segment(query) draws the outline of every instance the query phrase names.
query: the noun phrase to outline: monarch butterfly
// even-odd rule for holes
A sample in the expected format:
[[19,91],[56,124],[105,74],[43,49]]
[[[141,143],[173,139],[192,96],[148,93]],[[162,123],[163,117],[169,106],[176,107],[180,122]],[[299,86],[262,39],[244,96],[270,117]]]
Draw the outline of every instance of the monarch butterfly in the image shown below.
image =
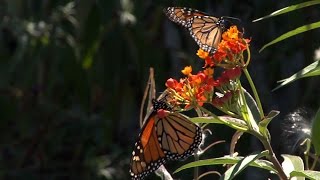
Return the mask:
[[229,21],[221,17],[219,18],[211,16],[205,13],[194,9],[183,7],[169,7],[164,9],[164,13],[168,16],[170,20],[176,23],[181,25],[189,30],[190,34],[199,46],[202,49],[212,54],[216,51],[218,44],[220,43],[222,34],[230,25]]
[[183,159],[191,156],[201,143],[202,137],[201,128],[189,120],[182,114],[175,112],[171,112],[172,110],[166,102],[159,100],[153,100],[153,109],[143,126],[138,140],[135,144],[130,164],[130,175],[133,180],[140,180],[145,178],[149,174],[156,170],[168,160],[174,160]]

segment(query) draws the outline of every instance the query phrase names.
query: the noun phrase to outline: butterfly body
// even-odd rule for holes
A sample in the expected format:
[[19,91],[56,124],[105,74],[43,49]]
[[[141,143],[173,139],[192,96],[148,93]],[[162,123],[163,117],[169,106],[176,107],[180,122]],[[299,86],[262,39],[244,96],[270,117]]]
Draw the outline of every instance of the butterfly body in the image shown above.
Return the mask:
[[190,33],[190,34],[199,46],[202,49],[212,54],[215,53],[219,43],[220,43],[222,34],[226,29],[229,25],[229,21],[228,21],[222,17],[218,18],[207,14],[203,12],[194,9],[183,7],[169,7],[164,10],[165,14],[169,17],[170,20],[186,28]]
[[142,128],[138,141],[135,143],[135,147],[133,151],[130,166],[130,173],[133,180],[143,179],[149,174],[155,171],[163,164],[170,160],[180,160],[191,156],[198,147],[202,139],[202,135],[201,128],[191,122],[183,114],[171,112],[171,108],[168,107],[165,102],[159,101],[155,101],[152,113],[148,117]]

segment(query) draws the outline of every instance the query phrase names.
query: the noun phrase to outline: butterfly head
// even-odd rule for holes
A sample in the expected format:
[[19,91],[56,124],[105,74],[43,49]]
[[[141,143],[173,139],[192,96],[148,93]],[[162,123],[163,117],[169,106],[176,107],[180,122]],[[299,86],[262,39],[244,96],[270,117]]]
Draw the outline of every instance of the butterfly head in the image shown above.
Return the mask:
[[163,110],[171,111],[172,109],[165,101],[153,99],[152,101],[153,107],[153,111],[155,112],[159,112],[157,111],[162,109]]
[[234,21],[235,20],[239,21],[240,22],[242,21],[238,18],[226,16],[222,16],[219,20],[218,23],[223,30],[224,31],[228,29],[233,25],[235,24]]
[[223,17],[221,17],[219,21],[218,22],[218,23],[223,31],[227,30],[228,29],[232,26],[233,23],[229,20]]

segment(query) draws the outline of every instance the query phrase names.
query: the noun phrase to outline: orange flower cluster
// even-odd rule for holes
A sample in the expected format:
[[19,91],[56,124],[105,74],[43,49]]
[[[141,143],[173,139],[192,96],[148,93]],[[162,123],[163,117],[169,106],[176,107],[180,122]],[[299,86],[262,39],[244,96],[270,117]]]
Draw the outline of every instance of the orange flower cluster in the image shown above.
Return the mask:
[[221,64],[224,60],[225,63],[230,64],[230,63],[236,66],[239,61],[239,55],[242,55],[243,51],[247,49],[247,46],[250,41],[249,39],[245,39],[242,37],[242,33],[238,31],[237,26],[231,26],[227,31],[223,33],[222,37],[222,41],[220,42],[216,51],[213,55],[211,55],[201,49],[198,50],[197,54],[200,58],[205,60],[205,66],[203,67],[211,67],[217,64]]
[[213,69],[209,68],[204,69],[206,70],[201,71],[194,75],[192,73],[192,69],[190,65],[183,70],[182,69],[182,73],[186,75],[188,77],[183,78],[178,81],[175,79],[171,78],[167,80],[166,85],[170,93],[176,98],[173,99],[177,100],[176,104],[182,104],[187,105],[183,108],[187,109],[191,106],[198,106],[196,105],[202,106],[204,102],[210,102],[213,94],[214,87],[216,84],[213,78]]
[[[179,80],[173,79],[171,78],[167,80],[166,85],[173,98],[174,107],[175,106],[185,105],[185,109],[192,107],[201,106],[205,103],[211,103],[216,106],[223,107],[229,107],[229,104],[236,98],[235,94],[238,90],[239,87],[236,80],[241,76],[241,67],[244,67],[243,53],[247,48],[250,40],[242,38],[242,33],[238,31],[237,26],[233,26],[223,33],[221,42],[220,42],[216,51],[213,55],[200,49],[198,50],[197,55],[205,61],[204,70],[199,72],[196,74],[192,74],[192,66],[187,66],[181,71],[186,77]],[[222,66],[225,70],[216,81],[213,78],[213,66]],[[217,90],[219,95],[214,98],[214,89]]]

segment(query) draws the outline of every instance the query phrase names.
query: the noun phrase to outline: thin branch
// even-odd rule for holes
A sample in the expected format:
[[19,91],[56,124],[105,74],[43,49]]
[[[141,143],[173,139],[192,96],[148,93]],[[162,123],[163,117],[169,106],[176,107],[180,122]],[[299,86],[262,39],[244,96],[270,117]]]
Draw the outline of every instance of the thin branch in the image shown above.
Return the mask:
[[226,142],[224,141],[226,140],[222,140],[214,142],[209,145],[203,150],[202,149],[202,153],[206,152],[206,151],[215,145],[222,143]]
[[149,76],[146,87],[144,93],[140,108],[140,118],[139,116],[140,122],[140,127],[142,127],[144,123],[144,117],[147,115],[144,115],[144,107],[148,94],[149,96],[148,100],[147,113],[151,106],[152,106],[151,101],[152,98],[155,98],[155,88],[154,73],[154,69],[151,67],[150,66],[149,72]]
[[198,179],[200,180],[202,177],[212,174],[215,174],[219,176],[220,178],[221,174],[219,172],[215,171],[209,171],[207,172],[206,172],[200,175]]

